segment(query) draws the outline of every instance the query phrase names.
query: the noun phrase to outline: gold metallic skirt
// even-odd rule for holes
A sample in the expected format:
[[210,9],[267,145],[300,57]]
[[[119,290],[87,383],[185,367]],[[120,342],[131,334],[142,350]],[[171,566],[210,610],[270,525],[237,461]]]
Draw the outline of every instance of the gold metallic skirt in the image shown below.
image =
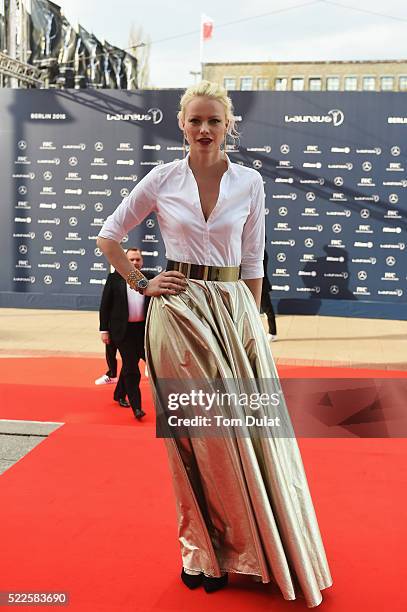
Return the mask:
[[[309,608],[316,606],[322,601],[321,590],[330,586],[332,581],[297,443],[294,437],[261,436],[227,436],[221,437],[198,437],[166,438],[166,443],[175,492],[182,560],[184,568],[202,571],[211,576],[220,576],[222,571],[259,576],[264,583],[276,582],[286,600],[294,600],[301,591]],[[152,298],[147,318],[146,351],[151,384],[156,394],[160,379],[205,379],[208,385],[219,379],[279,380],[266,335],[252,295],[244,282],[217,282],[188,279],[188,289],[179,295]],[[285,404],[278,408],[284,420],[290,422]]]

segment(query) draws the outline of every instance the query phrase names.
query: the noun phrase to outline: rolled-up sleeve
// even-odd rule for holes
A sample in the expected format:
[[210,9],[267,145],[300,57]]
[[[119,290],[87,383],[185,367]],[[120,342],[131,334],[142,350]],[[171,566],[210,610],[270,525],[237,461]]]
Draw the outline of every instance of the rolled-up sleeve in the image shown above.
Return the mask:
[[133,228],[138,225],[145,219],[147,215],[156,210],[159,175],[159,166],[157,166],[146,175],[134,188],[129,195],[124,198],[121,203],[116,209],[105,221],[99,233],[100,237],[114,240],[120,242],[127,233]]
[[253,183],[251,191],[251,209],[243,229],[242,242],[241,279],[247,279],[262,278],[264,275],[263,263],[265,243],[265,198],[263,180],[260,174],[256,173],[257,175]]

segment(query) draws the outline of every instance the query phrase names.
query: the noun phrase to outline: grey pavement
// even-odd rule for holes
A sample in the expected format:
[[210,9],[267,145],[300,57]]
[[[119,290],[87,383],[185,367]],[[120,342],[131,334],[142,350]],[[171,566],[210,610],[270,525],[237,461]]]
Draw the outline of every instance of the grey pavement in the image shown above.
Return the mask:
[[47,423],[28,421],[17,421],[0,419],[0,475],[12,466],[43,441],[44,441],[49,434],[54,431],[62,425],[61,423]]

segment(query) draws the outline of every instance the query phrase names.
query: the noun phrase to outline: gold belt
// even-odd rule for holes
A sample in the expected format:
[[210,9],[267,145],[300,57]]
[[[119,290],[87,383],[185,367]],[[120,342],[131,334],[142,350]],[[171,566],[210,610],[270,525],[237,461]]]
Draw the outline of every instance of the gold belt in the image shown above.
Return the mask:
[[231,266],[227,267],[209,266],[200,265],[182,262],[176,262],[168,259],[166,271],[176,270],[184,274],[187,278],[199,280],[212,281],[234,282],[239,280],[240,272],[240,266],[235,267]]

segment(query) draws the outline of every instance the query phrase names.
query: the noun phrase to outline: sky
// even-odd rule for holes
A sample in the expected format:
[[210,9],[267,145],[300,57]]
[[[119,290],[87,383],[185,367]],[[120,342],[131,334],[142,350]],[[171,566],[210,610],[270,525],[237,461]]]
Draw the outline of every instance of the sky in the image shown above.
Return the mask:
[[157,87],[186,87],[195,81],[191,72],[200,70],[200,20],[203,12],[214,21],[213,39],[204,45],[204,62],[323,60],[407,59],[407,3],[403,0],[360,0],[356,2],[337,0],[237,0],[231,1],[207,0],[150,0],[144,2],[129,0],[54,0],[74,26],[78,22],[98,37],[122,48],[127,47],[130,25],[141,26],[152,42],[150,49],[150,85]]

